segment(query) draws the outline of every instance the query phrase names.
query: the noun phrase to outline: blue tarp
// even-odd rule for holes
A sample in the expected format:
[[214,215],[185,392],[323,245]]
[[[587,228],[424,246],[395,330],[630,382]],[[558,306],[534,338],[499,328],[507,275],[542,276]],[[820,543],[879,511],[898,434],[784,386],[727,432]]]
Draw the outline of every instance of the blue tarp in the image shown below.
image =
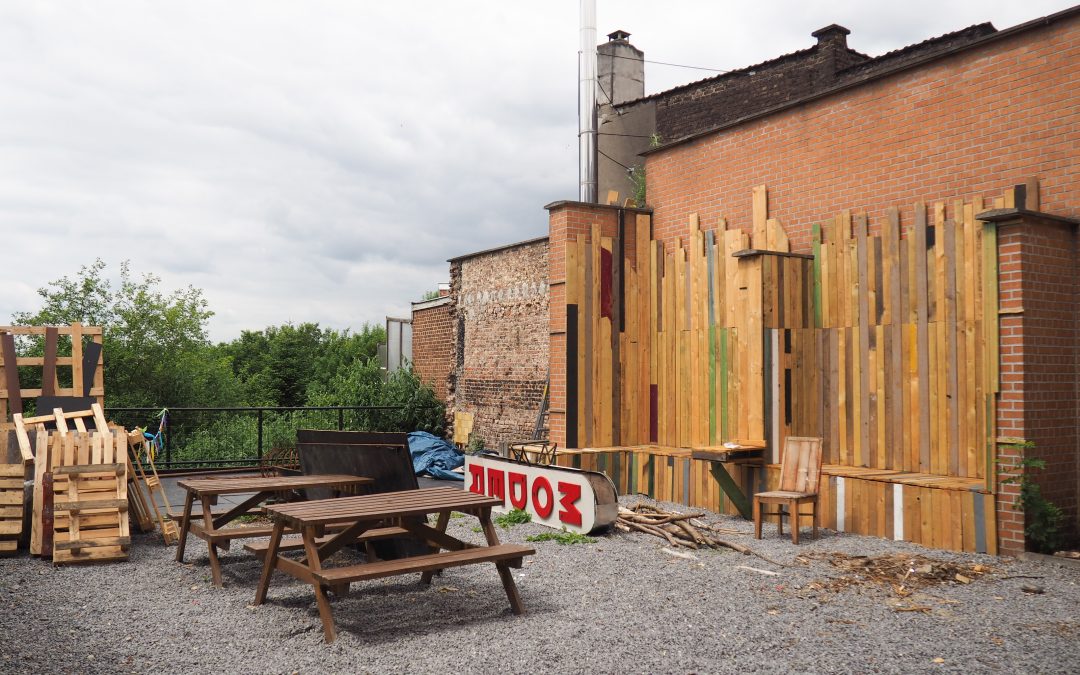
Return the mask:
[[427,474],[434,478],[448,480],[465,480],[463,475],[451,470],[464,465],[464,455],[448,442],[427,432],[416,431],[408,434],[409,447],[415,474],[420,475]]

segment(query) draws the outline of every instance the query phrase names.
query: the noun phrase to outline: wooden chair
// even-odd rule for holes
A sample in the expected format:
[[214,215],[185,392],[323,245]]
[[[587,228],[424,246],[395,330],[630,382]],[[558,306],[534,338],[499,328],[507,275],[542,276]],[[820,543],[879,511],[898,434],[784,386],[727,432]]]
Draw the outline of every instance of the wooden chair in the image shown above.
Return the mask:
[[[777,515],[779,535],[783,536],[783,505],[787,505],[791,520],[791,533],[793,544],[799,544],[799,517],[810,515],[813,519],[813,536],[816,540],[819,523],[818,504],[819,483],[822,460],[820,438],[802,437],[787,437],[782,459],[779,490],[754,494],[753,511],[755,538],[761,539],[762,516]],[[763,511],[762,504],[778,504],[777,511]],[[811,504],[811,513],[800,513],[800,506],[807,503]]]

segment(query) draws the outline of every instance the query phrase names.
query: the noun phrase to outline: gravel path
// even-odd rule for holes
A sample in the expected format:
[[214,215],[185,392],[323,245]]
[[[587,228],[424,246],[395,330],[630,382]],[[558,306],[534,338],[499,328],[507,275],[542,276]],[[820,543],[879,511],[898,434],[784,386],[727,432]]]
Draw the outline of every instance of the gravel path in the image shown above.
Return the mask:
[[[332,601],[340,637],[326,646],[310,587],[276,574],[266,606],[251,607],[260,565],[237,545],[222,558],[226,588],[211,587],[204,543],[189,544],[187,565],[179,564],[155,536],[136,536],[129,563],[60,567],[24,555],[0,560],[0,672],[442,673],[571,672],[665,673],[692,672],[1076,672],[1080,657],[1080,568],[1074,565],[945,553],[907,544],[825,531],[820,539],[795,547],[769,529],[763,541],[753,541],[749,522],[709,513],[705,521],[743,533],[723,535],[787,566],[725,550],[696,552],[694,561],[668,555],[659,539],[647,535],[612,533],[584,546],[536,542],[537,554],[514,574],[529,614],[513,616],[491,565],[449,569],[428,589],[409,576],[357,584],[349,597]],[[873,556],[903,553],[995,569],[968,584],[944,582],[900,599],[882,585],[841,581],[852,574],[826,559],[833,552]],[[548,529],[530,523],[499,531],[504,542],[517,542]],[[454,518],[449,528],[455,536],[481,542],[474,518]],[[1034,584],[1046,590],[1041,594],[1025,593],[1021,587]],[[779,572],[769,577],[739,566]]]

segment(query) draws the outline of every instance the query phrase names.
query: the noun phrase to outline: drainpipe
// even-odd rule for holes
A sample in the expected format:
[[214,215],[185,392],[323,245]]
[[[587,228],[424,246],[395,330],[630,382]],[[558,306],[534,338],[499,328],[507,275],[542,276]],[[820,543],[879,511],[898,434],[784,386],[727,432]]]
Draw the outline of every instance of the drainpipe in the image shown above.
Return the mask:
[[596,94],[597,61],[596,52],[596,11],[595,0],[580,0],[579,94],[579,198],[581,202],[595,203],[597,199],[597,139]]

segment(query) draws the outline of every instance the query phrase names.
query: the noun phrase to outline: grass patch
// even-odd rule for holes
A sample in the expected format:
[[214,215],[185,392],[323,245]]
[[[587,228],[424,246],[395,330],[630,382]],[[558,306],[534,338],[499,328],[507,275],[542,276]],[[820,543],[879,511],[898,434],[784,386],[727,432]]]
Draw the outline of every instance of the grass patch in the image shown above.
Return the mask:
[[510,513],[495,515],[494,522],[502,528],[507,529],[514,525],[531,522],[531,515],[524,510],[514,508]]
[[561,545],[584,544],[589,544],[596,543],[597,539],[578,533],[564,531],[558,532],[547,532],[536,535],[531,535],[526,537],[526,541],[531,542],[538,542],[555,541]]

